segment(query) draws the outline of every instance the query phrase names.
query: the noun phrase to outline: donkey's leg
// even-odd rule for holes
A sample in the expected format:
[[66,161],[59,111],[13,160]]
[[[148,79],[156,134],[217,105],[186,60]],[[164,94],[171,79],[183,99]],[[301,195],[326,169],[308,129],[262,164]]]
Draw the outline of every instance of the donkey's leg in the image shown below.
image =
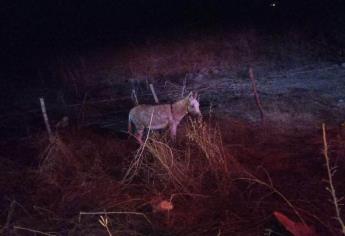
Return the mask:
[[142,138],[144,131],[144,129],[138,129],[135,134],[136,135],[134,135],[138,142],[142,145],[143,143]]
[[175,142],[176,141],[176,137],[177,125],[175,124],[171,124],[170,127],[170,133],[171,139]]

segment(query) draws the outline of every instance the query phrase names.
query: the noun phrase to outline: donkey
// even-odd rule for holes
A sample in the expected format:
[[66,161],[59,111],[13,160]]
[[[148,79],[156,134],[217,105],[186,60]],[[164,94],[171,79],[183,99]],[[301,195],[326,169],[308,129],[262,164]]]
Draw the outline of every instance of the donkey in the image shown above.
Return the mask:
[[172,104],[152,105],[140,105],[136,106],[130,110],[129,114],[128,123],[128,132],[131,133],[132,129],[131,123],[133,123],[135,127],[135,132],[134,136],[138,141],[141,145],[143,143],[142,138],[145,128],[148,128],[154,130],[168,128],[170,129],[170,135],[173,140],[177,139],[176,138],[176,133],[177,127],[183,118],[189,113],[201,117],[202,115],[199,108],[199,103],[197,97],[197,93],[190,92],[186,97]]

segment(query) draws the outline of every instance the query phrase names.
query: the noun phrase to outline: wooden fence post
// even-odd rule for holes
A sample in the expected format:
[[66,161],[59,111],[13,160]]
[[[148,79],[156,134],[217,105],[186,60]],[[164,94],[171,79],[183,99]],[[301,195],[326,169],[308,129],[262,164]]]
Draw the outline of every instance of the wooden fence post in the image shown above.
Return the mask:
[[136,92],[136,83],[135,79],[130,79],[132,89],[131,92],[131,98],[136,106],[137,105],[139,104]]
[[155,92],[155,90],[152,83],[150,83],[149,86],[153,95],[155,101],[158,105],[159,101],[158,98]]
[[183,85],[181,94],[181,98],[185,97],[184,96],[184,94],[186,87],[186,85],[188,74],[187,72],[183,81]]
[[138,101],[135,89],[133,88],[132,90],[131,97],[135,104],[136,105],[140,104],[138,102]]
[[53,135],[52,134],[51,128],[49,122],[48,116],[46,110],[45,101],[44,103],[44,98],[41,97],[40,99],[39,97],[41,108],[42,113],[46,128],[46,130],[47,130],[50,142],[52,142]]

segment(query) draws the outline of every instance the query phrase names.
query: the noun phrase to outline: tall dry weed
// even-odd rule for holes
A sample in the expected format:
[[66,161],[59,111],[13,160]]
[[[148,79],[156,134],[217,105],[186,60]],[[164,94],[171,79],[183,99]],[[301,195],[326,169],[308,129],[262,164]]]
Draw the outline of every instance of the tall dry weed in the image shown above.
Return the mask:
[[163,170],[167,175],[169,180],[170,180],[176,185],[180,188],[186,190],[186,186],[188,181],[188,165],[185,158],[176,150],[171,146],[166,138],[160,138],[156,135],[154,135],[147,144],[147,149],[149,153],[153,156],[156,170]]
[[210,169],[217,172],[220,171],[224,174],[228,174],[229,172],[228,164],[225,153],[223,147],[222,135],[220,131],[219,127],[212,127],[208,124],[200,120],[194,120],[190,119],[187,128],[186,135],[189,140],[196,144],[196,145],[202,152],[204,157],[207,161]]
[[57,134],[52,141],[43,151],[40,156],[40,164],[38,170],[39,175],[45,178],[49,182],[58,185],[62,178],[64,177],[60,175],[64,175],[68,170],[73,172],[78,170],[80,166],[79,161],[75,158],[73,158],[74,154],[68,145],[63,141],[62,137]]

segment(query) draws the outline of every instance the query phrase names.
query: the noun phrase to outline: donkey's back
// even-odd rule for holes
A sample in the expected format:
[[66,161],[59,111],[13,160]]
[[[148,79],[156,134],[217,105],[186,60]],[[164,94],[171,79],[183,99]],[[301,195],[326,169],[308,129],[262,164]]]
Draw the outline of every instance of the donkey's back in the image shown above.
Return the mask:
[[132,123],[135,125],[136,130],[140,131],[141,130],[146,128],[153,129],[161,129],[166,128],[171,120],[171,110],[170,105],[166,104],[167,105],[139,105],[131,109],[129,113],[129,124]]

